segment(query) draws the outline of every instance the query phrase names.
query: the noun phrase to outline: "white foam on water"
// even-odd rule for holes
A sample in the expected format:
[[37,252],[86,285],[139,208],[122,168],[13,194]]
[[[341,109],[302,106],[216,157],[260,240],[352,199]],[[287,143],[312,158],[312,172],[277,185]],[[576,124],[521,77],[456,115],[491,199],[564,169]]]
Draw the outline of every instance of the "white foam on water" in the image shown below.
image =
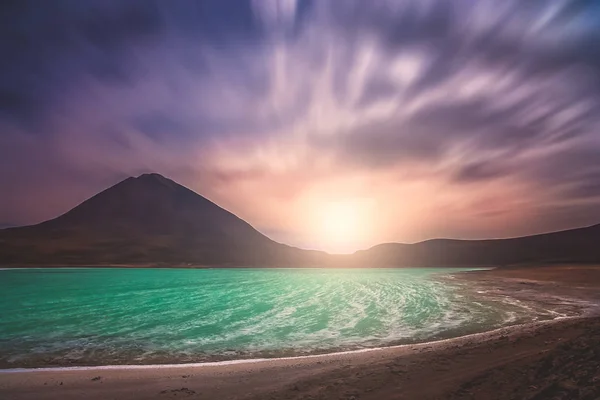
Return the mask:
[[[349,352],[381,349],[392,344],[431,340],[440,335],[450,336],[454,332],[472,332],[495,328],[502,324],[524,322],[529,314],[541,315],[539,311],[517,301],[502,301],[504,295],[490,297],[493,301],[484,304],[476,302],[453,284],[443,284],[420,276],[401,275],[402,279],[391,280],[387,275],[338,275],[323,278],[324,272],[318,271],[318,275],[303,275],[301,280],[288,280],[286,275],[273,273],[256,281],[262,284],[254,293],[249,285],[233,285],[218,280],[214,287],[224,286],[224,291],[213,291],[204,280],[197,288],[184,281],[185,297],[178,290],[173,298],[166,296],[172,291],[161,288],[134,287],[124,299],[102,306],[105,316],[101,318],[91,318],[87,324],[72,327],[67,337],[57,329],[42,334],[18,347],[24,336],[14,335],[13,353],[24,356],[19,363],[26,364],[28,355],[36,359],[47,354],[59,361],[65,356],[83,363],[101,362],[109,349],[112,362],[152,362],[150,358],[171,354],[164,361],[178,360],[178,354],[191,356],[262,357],[268,354],[307,354],[345,350]],[[93,315],[103,296],[89,298],[88,304],[71,309],[72,303],[59,303],[49,308],[49,302],[42,303],[50,315],[54,309],[62,311],[66,319]],[[107,316],[118,322],[122,315],[127,316],[127,324],[114,326],[108,334],[98,335],[107,324]],[[251,362],[273,358],[255,358],[208,363],[168,365],[214,365]],[[135,293],[137,312],[128,316],[131,293]],[[260,310],[253,314],[250,299],[261,298]],[[213,305],[235,298],[239,300],[213,310]],[[215,331],[201,330],[206,326],[216,323],[223,324]],[[164,324],[152,324],[152,318],[168,322]],[[149,301],[159,297],[163,300],[161,305]],[[555,317],[563,315],[543,313],[544,317]],[[253,275],[244,275],[250,282]],[[185,310],[176,306],[186,304]],[[495,307],[502,302],[506,307]],[[124,356],[128,351],[134,356]]]
[[416,344],[408,344],[360,349],[323,354],[307,355],[291,357],[267,358],[243,359],[211,362],[172,364],[117,365],[91,366],[53,367],[0,369],[0,374],[11,373],[43,372],[76,371],[117,370],[137,370],[160,369],[189,368],[196,368],[246,364],[293,360],[299,360],[321,358],[327,358],[339,356],[381,351],[391,349],[412,348],[416,349],[424,347],[427,348],[453,342],[484,337],[498,333],[506,333],[520,330],[526,327],[531,327],[552,324],[562,320],[582,318],[575,316],[567,316],[565,317],[558,317],[552,320],[541,321],[498,328],[488,331],[451,338],[438,340]]

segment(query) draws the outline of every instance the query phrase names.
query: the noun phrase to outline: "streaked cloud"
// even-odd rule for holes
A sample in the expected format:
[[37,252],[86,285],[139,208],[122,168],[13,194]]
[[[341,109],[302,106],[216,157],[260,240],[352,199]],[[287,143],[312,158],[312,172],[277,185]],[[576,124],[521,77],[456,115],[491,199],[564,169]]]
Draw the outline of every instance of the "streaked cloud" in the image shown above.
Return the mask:
[[0,187],[11,196],[0,198],[0,219],[20,223],[34,223],[61,213],[116,179],[146,171],[157,171],[184,183],[287,243],[326,248],[315,233],[315,221],[330,203],[362,204],[371,234],[339,251],[383,241],[410,241],[440,236],[487,237],[518,235],[598,222],[600,213],[600,67],[600,6],[590,1],[443,0],[395,1],[255,1],[128,1],[59,1],[49,5],[23,1],[3,5],[1,53],[10,61],[0,66],[0,167]]

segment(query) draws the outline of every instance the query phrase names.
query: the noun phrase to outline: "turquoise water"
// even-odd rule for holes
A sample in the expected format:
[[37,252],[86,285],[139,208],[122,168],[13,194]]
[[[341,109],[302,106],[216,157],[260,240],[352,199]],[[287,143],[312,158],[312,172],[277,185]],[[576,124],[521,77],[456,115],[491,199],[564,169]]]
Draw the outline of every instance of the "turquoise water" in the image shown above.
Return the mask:
[[424,341],[487,329],[501,325],[515,316],[497,305],[471,301],[462,289],[437,278],[457,270],[443,269],[355,269],[351,270],[317,269],[23,269],[0,271],[0,367],[129,364],[198,361],[305,354]]

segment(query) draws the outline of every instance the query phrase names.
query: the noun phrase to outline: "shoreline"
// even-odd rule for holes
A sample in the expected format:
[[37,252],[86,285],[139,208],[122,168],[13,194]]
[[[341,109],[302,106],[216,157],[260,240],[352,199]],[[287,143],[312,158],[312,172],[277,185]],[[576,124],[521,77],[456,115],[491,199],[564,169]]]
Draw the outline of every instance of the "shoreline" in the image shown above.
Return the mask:
[[533,299],[550,307],[564,307],[560,300],[566,297],[582,300],[592,307],[573,308],[568,303],[566,310],[580,310],[582,315],[561,317],[549,320],[506,326],[482,332],[427,342],[294,357],[234,360],[208,363],[180,364],[127,365],[13,369],[0,370],[0,397],[16,400],[73,399],[99,400],[107,398],[134,399],[196,398],[201,399],[246,400],[354,399],[367,400],[389,399],[450,400],[481,398],[494,400],[557,398],[600,399],[600,267],[565,266],[461,272],[459,278],[469,289],[475,282],[493,291],[493,296],[511,296],[515,299]]
[[521,329],[534,329],[540,326],[556,324],[566,320],[576,320],[593,318],[597,315],[582,315],[578,316],[561,316],[554,319],[505,326],[486,331],[431,341],[409,344],[403,344],[325,353],[283,357],[239,359],[191,363],[151,364],[126,364],[83,366],[15,368],[0,368],[0,374],[39,372],[80,371],[107,371],[130,370],[166,369],[183,368],[197,368],[221,366],[263,363],[285,361],[300,361],[321,358],[348,356],[364,353],[400,349],[417,350],[423,347],[432,347],[479,338],[489,339],[488,337],[500,333],[504,334],[517,332]]
[[[573,317],[503,328],[489,332],[429,343],[370,351],[286,359],[274,359],[264,362],[195,366],[176,366],[167,368],[83,369],[0,373],[0,397],[16,400],[73,399],[101,400],[107,398],[132,399],[159,399],[183,397],[206,399],[244,400],[307,399],[346,399],[375,400],[391,398],[428,400],[481,398],[503,400],[518,398],[555,398],[551,394],[561,390],[567,392],[567,398],[578,398],[579,391],[586,390],[595,396],[600,394],[596,379],[600,358],[592,359],[586,356],[600,338],[600,317]],[[582,383],[572,380],[575,373]]]
[[[470,275],[494,270],[479,268],[477,269],[453,269],[447,270],[437,269],[433,279],[440,283],[453,285],[455,291],[467,296],[475,296],[476,301],[488,301],[491,305],[485,305],[491,308],[505,308],[503,318],[487,324],[461,324],[454,327],[447,326],[433,330],[422,336],[409,336],[392,338],[378,343],[365,341],[321,348],[284,348],[273,350],[233,351],[222,353],[204,353],[200,352],[181,355],[167,353],[140,357],[122,352],[118,357],[105,358],[98,354],[84,359],[63,359],[58,356],[53,359],[38,357],[19,362],[14,362],[8,359],[0,364],[0,372],[69,370],[116,369],[120,370],[129,368],[142,369],[186,366],[229,365],[245,363],[265,362],[280,359],[284,360],[323,357],[339,354],[351,354],[393,348],[399,348],[420,345],[427,345],[463,337],[473,337],[504,328],[523,325],[528,321],[529,306],[506,304],[505,300],[491,299],[486,295],[475,294],[471,287],[465,287],[463,283],[471,283]],[[535,322],[548,322],[588,314],[591,309],[586,301],[569,298],[567,309],[561,311],[540,313],[538,304],[535,309],[531,309],[530,315]]]
[[[513,283],[510,279],[501,278],[501,288],[506,291],[500,298],[488,294],[488,290],[475,290],[485,289],[489,281],[483,278],[487,274],[495,275],[498,270],[480,268],[459,270],[455,269],[444,272],[437,272],[435,279],[444,284],[455,285],[455,290],[467,296],[473,296],[471,300],[493,303],[492,307],[513,307],[531,310],[532,321],[526,323],[523,315],[485,326],[459,326],[455,328],[447,328],[430,334],[423,338],[405,337],[364,346],[358,343],[328,348],[302,349],[285,349],[266,351],[242,352],[233,355],[217,354],[200,354],[184,357],[168,356],[150,357],[146,360],[138,359],[134,364],[123,355],[122,359],[103,359],[99,357],[85,361],[49,362],[40,360],[13,365],[7,362],[0,363],[0,374],[7,373],[46,371],[105,370],[148,369],[162,369],[184,367],[198,367],[257,363],[278,360],[296,360],[328,357],[329,356],[359,354],[365,352],[433,345],[463,338],[481,337],[505,328],[517,329],[528,325],[540,323],[552,323],[568,319],[600,315],[600,295],[597,302],[590,302],[587,297],[575,296],[570,292],[562,296],[549,297],[542,286],[534,286],[535,292],[523,297],[521,285],[527,283],[528,290],[531,282],[520,279]],[[491,282],[498,287],[498,278],[494,276]],[[549,308],[545,308],[550,299],[554,304]],[[544,283],[536,280],[536,285]],[[505,311],[509,315],[515,311]],[[477,284],[474,288],[472,282]]]

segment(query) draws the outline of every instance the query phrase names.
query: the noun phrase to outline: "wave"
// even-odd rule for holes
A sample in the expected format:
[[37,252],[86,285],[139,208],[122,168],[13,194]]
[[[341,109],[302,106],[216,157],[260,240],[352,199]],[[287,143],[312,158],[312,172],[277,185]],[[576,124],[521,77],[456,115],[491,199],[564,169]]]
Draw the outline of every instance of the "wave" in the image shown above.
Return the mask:
[[85,371],[108,370],[132,370],[155,369],[194,368],[272,362],[292,360],[297,361],[306,359],[325,358],[395,349],[410,348],[410,349],[429,348],[442,345],[455,343],[461,341],[490,337],[496,334],[500,334],[504,335],[509,333],[518,331],[525,328],[531,328],[542,325],[553,324],[565,320],[583,318],[580,316],[564,316],[550,320],[540,321],[508,326],[494,329],[487,331],[474,333],[461,336],[437,340],[415,344],[408,344],[369,348],[334,352],[330,353],[287,357],[265,358],[241,359],[207,362],[187,363],[165,364],[136,364],[114,365],[81,366],[59,367],[17,368],[0,369],[0,373],[44,372],[59,371]]
[[565,315],[527,302],[517,302],[500,293],[479,294],[455,280],[447,282],[437,278],[457,271],[446,269],[390,270],[294,270],[250,269],[243,270],[89,269],[84,273],[54,274],[50,279],[45,272],[6,273],[0,283],[3,296],[0,300],[4,315],[0,325],[0,367],[78,364],[107,364],[201,361],[260,358],[359,350],[393,345],[423,342],[488,330],[509,324],[555,318]]

